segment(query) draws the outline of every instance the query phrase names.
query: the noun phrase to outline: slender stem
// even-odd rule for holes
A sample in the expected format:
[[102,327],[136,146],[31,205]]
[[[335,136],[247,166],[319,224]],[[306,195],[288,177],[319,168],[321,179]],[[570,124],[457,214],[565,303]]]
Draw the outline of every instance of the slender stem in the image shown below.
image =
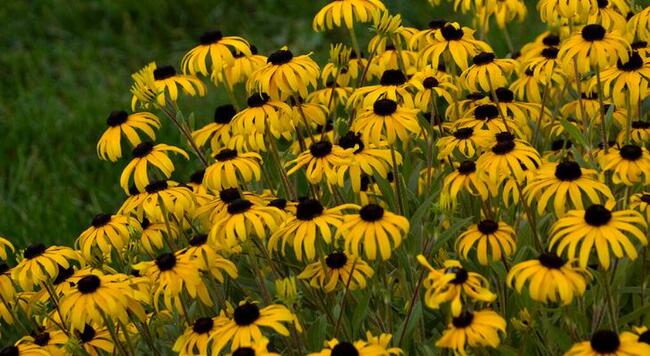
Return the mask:
[[119,353],[124,356],[130,356],[126,349],[125,350],[124,346],[119,339],[119,338],[109,318],[102,312],[100,312],[101,315],[105,323],[105,325],[115,345]]
[[[640,292],[641,301],[641,305],[645,305],[645,294],[646,288],[647,282],[646,284],[648,265],[648,252],[649,246],[647,245],[643,248],[642,257],[641,282],[640,284],[641,288],[641,294]],[[640,324],[642,325],[644,321],[644,317],[642,314],[640,317]]]
[[[632,118],[631,101],[630,97],[629,92],[629,90],[626,96],[626,124],[625,139],[625,143],[629,145],[631,138],[630,131],[631,133]],[[640,121],[640,116],[639,119]]]
[[125,338],[126,342],[126,346],[127,346],[131,354],[134,355],[136,354],[133,342],[132,341],[128,331],[126,327],[122,321],[118,321],[119,327],[123,330],[123,334]]
[[54,305],[58,316],[60,320],[63,325],[59,325],[59,324],[55,322],[60,329],[67,335],[69,336],[70,335],[68,330],[65,326],[64,317],[63,319],[61,311],[60,309],[58,297],[57,297],[53,287],[50,281],[46,281],[44,284],[46,290],[48,294],[50,299]]
[[537,230],[536,221],[534,215],[531,210],[523,194],[523,190],[520,183],[516,178],[512,169],[512,166],[510,168],[512,175],[511,179],[513,179],[515,183],[518,190],[520,199],[531,228],[534,238],[534,242],[536,245],[536,247],[540,253],[544,251],[543,244],[541,239],[538,234]]
[[341,302],[339,315],[337,319],[333,335],[336,339],[341,324],[340,324],[344,313],[347,296],[349,289],[350,284],[353,278],[353,275],[357,261],[356,257],[350,269],[349,277],[346,283],[343,296]]
[[145,341],[148,345],[152,351],[155,356],[161,356],[160,352],[156,349],[155,343],[151,334],[149,331],[149,329],[148,325],[144,322],[140,322],[140,327],[138,327],[138,323],[134,323],[140,332],[143,334]]
[[[349,31],[353,47],[357,54],[357,56],[361,57],[361,52],[359,44],[355,30],[354,25],[353,23],[352,25],[349,29]],[[371,63],[368,63],[368,67],[370,64]]]
[[533,138],[531,142],[534,145],[536,145],[538,135],[541,129],[541,125],[544,114],[545,106],[547,100],[549,88],[550,88],[551,78],[549,77],[545,85],[543,93],[540,114],[538,118]]
[[240,111],[241,108],[237,99],[234,94],[232,90],[231,84],[230,84],[227,76],[226,73],[225,66],[223,72],[224,80],[224,87],[227,95],[230,101],[236,110],[236,111]]
[[279,170],[281,174],[281,179],[285,189],[286,194],[292,199],[296,199],[296,194],[288,178],[287,173],[280,157],[278,148],[276,143],[273,137],[267,131],[267,138],[271,147],[271,153],[277,164]]
[[610,322],[610,326],[614,331],[618,332],[618,327],[615,309],[613,295],[609,285],[610,283],[610,271],[608,270],[603,272],[602,278],[605,292]]
[[598,65],[596,67],[596,74],[598,93],[598,97],[600,109],[601,127],[602,140],[604,148],[604,152],[608,154],[608,148],[607,129],[605,119],[605,109],[603,97],[603,92],[602,85],[600,77],[600,69]]
[[499,115],[501,118],[504,124],[505,128],[507,132],[511,132],[508,125],[505,114],[503,113],[494,87],[490,76],[488,72],[487,77],[488,75],[488,82],[490,91],[494,101],[495,101],[498,111]]
[[398,204],[399,212],[400,215],[404,215],[404,206],[401,185],[401,181],[399,177],[399,173],[397,165],[396,155],[395,151],[394,144],[391,144],[390,147],[393,170],[394,179],[396,186],[395,191],[396,189],[396,196]]
[[503,34],[507,45],[511,54],[515,51],[513,43],[508,30],[507,27],[507,23],[502,29]]
[[170,112],[168,108],[163,106],[160,106],[161,109],[166,115],[177,127],[181,133],[188,141],[198,157],[201,161],[204,167],[209,166],[208,161],[204,155],[195,142],[190,132],[187,131],[177,118],[176,112]]

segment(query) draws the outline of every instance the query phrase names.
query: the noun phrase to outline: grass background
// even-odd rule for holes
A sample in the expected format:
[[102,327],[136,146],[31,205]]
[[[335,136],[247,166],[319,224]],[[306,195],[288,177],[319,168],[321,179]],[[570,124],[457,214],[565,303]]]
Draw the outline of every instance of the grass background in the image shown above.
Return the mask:
[[[315,51],[321,60],[325,58],[330,41],[349,41],[345,32],[331,31],[325,34],[316,34],[311,29],[312,17],[327,0],[256,0],[218,1],[196,0],[157,1],[102,0],[73,1],[42,0],[38,1],[6,1],[0,9],[0,133],[0,236],[8,237],[19,248],[38,241],[54,244],[69,244],[83,231],[96,213],[116,211],[125,196],[117,183],[125,159],[114,164],[97,159],[95,144],[105,128],[105,119],[110,111],[130,107],[130,74],[150,61],[177,66],[183,54],[195,44],[197,36],[208,29],[221,29],[226,35],[241,35],[248,39],[265,54],[286,44],[296,52]],[[462,19],[447,7],[430,8],[426,0],[385,0],[386,5],[394,12],[402,13],[405,25],[423,28],[432,18]],[[208,97],[186,102],[187,111],[197,111],[197,123],[206,123],[214,107],[226,100],[221,90],[211,86]],[[542,27],[536,17],[534,5],[530,3],[526,31],[511,31],[516,46],[533,37]],[[160,140],[178,145],[180,140],[166,121]],[[498,54],[505,54],[505,46],[498,31],[488,38]],[[189,163],[181,166],[175,175],[176,180],[186,180],[194,167]]]

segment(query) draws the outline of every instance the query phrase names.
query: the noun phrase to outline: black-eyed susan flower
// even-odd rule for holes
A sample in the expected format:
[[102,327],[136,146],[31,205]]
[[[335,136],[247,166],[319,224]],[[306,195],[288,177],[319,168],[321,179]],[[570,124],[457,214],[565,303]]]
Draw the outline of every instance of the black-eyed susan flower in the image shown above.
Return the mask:
[[410,225],[406,218],[386,210],[378,204],[369,204],[362,207],[357,207],[359,214],[348,214],[344,216],[343,224],[338,229],[337,234],[341,234],[344,237],[346,250],[351,252],[354,256],[359,256],[361,247],[363,248],[363,252],[367,259],[372,261],[379,258],[383,260],[389,259],[393,251],[397,249],[401,244],[402,240],[408,233]]
[[458,252],[464,259],[468,259],[469,251],[476,245],[476,255],[480,264],[487,265],[492,261],[499,261],[503,258],[511,257],[516,249],[515,232],[513,228],[502,221],[496,222],[490,219],[486,219],[472,225],[457,238],[456,243],[456,248]]
[[285,47],[268,56],[266,65],[253,72],[248,83],[248,88],[249,92],[257,91],[267,93],[272,98],[278,100],[284,100],[291,96],[298,95],[303,98],[307,97],[309,87],[316,88],[320,70],[319,66],[314,60],[310,58],[311,54],[296,56]]
[[459,262],[454,260],[448,260],[444,262],[444,268],[437,270],[432,267],[423,255],[418,255],[417,260],[421,265],[429,270],[423,285],[427,291],[424,296],[425,304],[432,309],[438,309],[442,303],[451,302],[451,307],[452,315],[457,316],[461,314],[463,304],[461,296],[465,296],[473,300],[489,303],[496,299],[496,295],[487,288],[488,283],[487,279],[475,272],[470,272],[463,268]]
[[[353,50],[345,51],[337,47],[331,47],[330,52],[330,63],[327,63],[323,68],[321,72],[322,84],[326,87],[331,87],[336,77],[336,86],[345,88],[354,85],[354,81],[358,79],[363,72],[368,63],[367,59],[363,58],[363,54],[358,54]],[[370,78],[368,72],[366,78]],[[334,54],[335,56],[334,61],[332,58]]]
[[169,180],[159,180],[149,183],[145,188],[145,196],[141,203],[142,208],[148,218],[157,220],[164,221],[166,215],[172,215],[177,222],[182,222],[185,216],[191,216],[195,207],[195,199],[191,187]]
[[29,246],[23,251],[23,258],[15,267],[11,269],[11,279],[15,282],[25,291],[32,291],[34,286],[56,277],[59,272],[59,266],[66,268],[70,268],[70,260],[80,261],[81,257],[78,252],[68,247],[60,246],[52,246],[48,247],[41,243],[37,243]]
[[473,64],[461,73],[460,78],[465,87],[473,91],[481,91],[490,92],[498,87],[502,87],[508,85],[508,79],[516,66],[516,61],[509,59],[497,59],[494,53],[490,52],[481,52],[473,56],[472,60]]
[[650,345],[642,342],[638,342],[638,337],[634,334],[630,332],[624,332],[620,335],[613,331],[609,330],[599,330],[592,334],[590,341],[576,342],[565,354],[565,356],[587,356],[610,355],[614,356],[635,355],[645,355],[650,354]]
[[97,249],[103,254],[106,255],[110,254],[113,249],[121,254],[123,248],[126,246],[132,233],[140,233],[142,229],[138,221],[132,217],[120,215],[105,214],[101,213],[94,216],[91,222],[91,226],[81,233],[76,242],[79,247],[82,254],[86,260],[93,260],[95,255],[92,250]]
[[11,345],[0,349],[0,355],[5,356],[24,356],[22,355],[31,356],[51,356],[50,352],[36,344],[32,343],[18,343],[15,345]]
[[633,327],[633,331],[638,337],[638,342],[647,343],[645,344],[650,344],[650,332],[646,326],[643,326],[639,327]]
[[643,181],[646,184],[650,184],[650,153],[645,147],[629,144],[618,149],[614,148],[609,150],[609,153],[603,155],[600,159],[600,163],[603,171],[613,171],[612,180],[615,184],[622,184],[630,186]]
[[[519,75],[518,79],[516,79],[510,84],[509,88],[519,100],[528,100],[529,102],[540,103],[542,102],[543,90],[542,88],[546,85],[546,78],[541,78],[535,75],[531,68],[527,68]],[[561,78],[560,74],[555,74],[555,78]]]
[[11,274],[9,265],[3,262],[0,262],[0,320],[4,320],[8,324],[10,325],[14,323],[14,318],[13,313],[10,308],[9,301],[13,301],[16,294],[15,286],[11,279]]
[[465,191],[471,195],[480,197],[481,200],[487,200],[489,193],[489,189],[487,183],[478,176],[477,171],[476,162],[469,160],[467,160],[460,163],[456,169],[456,170],[446,176],[444,180],[441,195],[442,202],[449,201],[453,207],[455,206],[458,200],[458,195],[461,190]]
[[420,60],[425,63],[430,63],[433,68],[437,68],[444,54],[450,56],[454,63],[463,71],[468,68],[468,58],[473,56],[482,51],[487,52],[492,52],[491,47],[486,43],[474,38],[474,30],[467,27],[461,27],[458,23],[454,22],[445,24],[439,31],[435,33],[435,40],[423,48],[420,52]]
[[129,314],[135,316],[139,321],[144,321],[146,317],[144,308],[141,302],[143,296],[136,296],[138,289],[132,287],[130,279],[127,275],[119,274],[102,275],[97,273],[87,273],[76,281],[76,288],[72,288],[61,298],[60,307],[63,320],[70,325],[72,330],[83,330],[86,324],[96,324],[101,325],[107,320],[119,321],[125,324],[129,323]]
[[377,144],[381,144],[382,141],[386,141],[390,144],[394,144],[398,138],[402,141],[408,141],[409,137],[415,134],[419,134],[421,130],[416,117],[418,110],[399,105],[396,101],[389,99],[379,99],[370,107],[356,117],[352,124],[351,129],[356,132],[360,132],[370,143]]
[[253,204],[253,202],[246,199],[239,198],[229,203],[226,208],[214,216],[214,221],[209,233],[210,240],[219,244],[225,244],[231,246],[238,241],[244,241],[253,235],[260,239],[264,240],[267,236],[278,228],[284,216],[281,210],[273,206]]
[[630,18],[628,20],[626,28],[629,33],[634,33],[639,40],[644,41],[650,41],[650,8],[646,7],[641,11],[636,14]]
[[501,342],[499,332],[506,333],[506,321],[498,314],[491,310],[481,310],[476,312],[466,311],[454,317],[453,317],[447,328],[443,333],[441,337],[436,343],[436,347],[452,349],[456,354],[467,355],[465,348],[475,348],[486,347],[497,348]]
[[326,29],[330,29],[344,25],[349,29],[352,28],[355,22],[362,22],[360,23],[370,22],[373,18],[373,14],[377,11],[382,11],[386,10],[384,4],[379,0],[340,0],[338,1],[333,1],[321,8],[314,18],[312,24],[314,31],[322,31]]
[[[115,350],[115,344],[110,332],[107,327],[100,327],[96,325],[94,327],[90,325],[86,324],[81,331],[78,330],[74,333],[77,340],[81,345],[82,349],[91,356],[99,356],[105,353],[113,354]],[[120,342],[122,341],[123,337],[120,337]]]
[[230,278],[235,279],[238,277],[238,273],[237,268],[234,263],[220,255],[218,250],[208,243],[208,234],[196,234],[189,241],[189,245],[184,251],[192,258],[197,259],[200,271],[208,273],[219,282],[224,283],[226,273]]
[[630,107],[635,110],[641,104],[642,100],[650,94],[650,58],[643,58],[636,50],[629,54],[627,61],[622,61],[618,59],[615,66],[604,69],[601,74],[601,80],[603,88],[603,92],[606,97],[611,97],[613,101],[617,106],[624,107]]
[[269,352],[268,349],[269,339],[264,338],[255,342],[250,345],[245,346],[243,345],[235,349],[233,349],[229,356],[280,356],[280,354],[273,352]]
[[310,102],[325,105],[330,105],[330,97],[331,99],[331,107],[334,108],[341,106],[345,106],[348,101],[348,97],[352,94],[354,90],[352,87],[348,87],[334,86],[334,82],[330,80],[326,84],[324,88],[316,90],[311,92],[306,99],[307,102]]
[[[587,20],[587,23],[599,23],[608,31],[616,30],[621,33],[625,33],[626,29],[627,21],[624,15],[629,11],[628,3],[614,0],[611,2],[607,0],[597,0],[597,7],[596,11],[592,12]],[[619,9],[614,3],[619,5],[623,5],[624,8]]]
[[389,355],[401,355],[405,352],[398,347],[390,347],[392,335],[387,333],[382,333],[376,336],[369,331],[367,331],[366,334],[367,343],[372,344],[379,345],[386,349]]
[[241,346],[249,346],[261,341],[265,338],[263,331],[267,331],[271,330],[285,337],[289,336],[289,330],[285,324],[292,324],[298,332],[303,331],[296,317],[289,309],[282,305],[277,304],[273,304],[260,308],[257,303],[253,303],[248,301],[242,301],[227,318],[227,321],[215,331],[214,337],[216,341],[213,345],[213,349],[221,350],[230,342],[230,350],[235,350]]
[[294,216],[290,216],[273,234],[268,241],[268,248],[272,253],[280,249],[283,255],[287,252],[287,244],[292,245],[296,258],[301,261],[303,260],[303,250],[306,260],[311,261],[316,257],[317,238],[327,244],[331,244],[333,235],[331,229],[334,228],[340,228],[343,222],[343,217],[342,210],[350,208],[355,208],[357,206],[350,204],[345,204],[333,208],[327,209],[317,200],[313,199],[306,199],[299,202]]
[[213,347],[217,341],[214,337],[216,330],[224,325],[229,320],[223,316],[217,316],[215,317],[200,317],[177,338],[173,346],[172,350],[182,356],[217,354],[222,350]]
[[538,5],[538,9],[540,13],[540,17],[542,21],[551,25],[558,25],[567,20],[568,19],[579,22],[584,22],[590,14],[596,13],[597,5],[596,1],[590,0],[541,0]]
[[311,144],[310,148],[303,152],[296,158],[286,163],[287,167],[293,166],[288,170],[287,174],[292,175],[302,168],[306,168],[306,176],[309,182],[313,184],[319,184],[325,176],[327,184],[344,185],[344,172],[339,168],[352,163],[353,157],[353,149],[345,149],[328,141],[321,141]]
[[504,132],[511,130],[515,133],[517,137],[524,137],[523,128],[515,122],[513,121],[511,117],[502,117],[496,104],[479,104],[468,109],[461,118],[453,123],[454,129],[465,128],[472,128],[476,130],[485,130],[491,133],[491,139],[496,133]]
[[129,191],[126,198],[119,209],[116,214],[121,215],[126,215],[133,216],[139,219],[142,219],[144,215],[144,211],[142,207],[142,204],[145,199],[147,194],[144,190],[141,191],[133,184],[129,187]]
[[644,145],[646,142],[650,142],[650,122],[641,120],[632,121],[630,124],[630,129],[628,134],[627,129],[627,122],[628,116],[626,112],[621,116],[622,121],[616,120],[616,117],[614,113],[615,120],[623,127],[617,137],[617,141],[621,144],[624,144],[627,140],[627,136],[629,136],[630,141],[640,146]]
[[280,120],[290,120],[293,127],[303,127],[309,130],[316,127],[322,127],[327,124],[327,119],[329,111],[326,105],[315,103],[306,102],[301,98],[296,99],[292,98],[289,101],[291,105],[291,115],[287,116],[282,116]]
[[[281,117],[291,116],[292,112],[291,107],[287,104],[279,100],[271,99],[267,93],[253,93],[247,100],[248,107],[239,112],[232,118],[231,125],[233,134],[251,135],[257,133],[264,135],[269,131],[274,137],[278,138],[283,135],[290,135],[284,138],[290,138],[292,130],[291,122],[282,121]],[[264,148],[263,138],[260,146]]]
[[191,298],[198,298],[204,305],[212,305],[211,299],[203,280],[199,277],[199,265],[198,261],[182,251],[174,253],[167,252],[160,255],[153,261],[147,261],[138,263],[132,266],[135,270],[139,271],[140,275],[145,276],[154,283],[153,300],[156,310],[160,310],[160,298],[162,295],[165,308],[183,313],[183,309],[180,298],[183,291],[187,291]]
[[205,169],[205,183],[210,190],[219,191],[226,188],[232,188],[261,178],[261,164],[262,158],[258,153],[252,152],[239,152],[233,149],[225,148],[215,153],[214,157],[216,161]]
[[140,246],[144,252],[153,255],[164,247],[166,239],[176,240],[179,235],[179,230],[176,224],[172,223],[167,224],[163,221],[151,221],[147,218],[144,218],[140,223],[142,230],[139,240]]
[[351,356],[390,356],[389,352],[380,344],[372,343],[362,340],[351,342],[341,340],[341,341],[335,338],[326,342],[325,348],[319,352],[311,353],[307,356]]
[[190,175],[189,179],[186,184],[186,185],[190,187],[196,196],[197,200],[197,205],[201,205],[208,200],[212,196],[203,182],[205,177],[205,169],[200,169],[195,171]]
[[431,108],[432,100],[438,97],[442,97],[450,105],[454,100],[454,98],[459,90],[453,81],[453,77],[440,70],[428,66],[414,74],[411,80],[421,82],[422,90],[417,91],[414,98],[415,106],[424,112],[430,112]]
[[650,223],[650,192],[644,192],[635,194],[630,197],[630,208],[638,211],[646,216],[646,221]]
[[152,140],[156,139],[155,130],[160,128],[160,119],[155,115],[148,112],[142,112],[130,114],[124,111],[112,111],[107,120],[108,129],[101,136],[97,144],[97,152],[100,159],[109,160],[113,162],[122,157],[122,135],[126,138],[133,148],[142,142],[138,130]]
[[146,186],[150,183],[149,172],[148,168],[149,164],[156,168],[158,173],[162,174],[166,178],[170,177],[175,168],[173,163],[167,154],[172,153],[176,153],[188,159],[188,154],[180,148],[174,146],[163,144],[154,145],[154,143],[146,141],[141,143],[134,148],[132,152],[133,158],[123,170],[120,179],[120,184],[124,191],[128,194],[131,177],[133,175],[133,181],[138,190],[144,191]]
[[[63,348],[70,338],[65,333],[65,332],[58,329],[50,328],[22,338],[17,342],[17,345],[37,345],[46,351],[47,355],[56,356],[61,356],[65,355]],[[19,352],[19,355],[29,355],[32,353],[25,353]]]
[[490,131],[469,126],[457,128],[448,136],[444,136],[437,140],[436,145],[438,148],[438,159],[444,159],[449,157],[453,157],[456,152],[460,153],[465,157],[470,158],[475,156],[481,150],[488,147],[492,141]]
[[590,206],[585,210],[571,210],[551,227],[550,247],[555,249],[558,255],[563,254],[566,250],[569,260],[578,257],[580,267],[587,267],[592,250],[595,248],[599,263],[604,269],[608,269],[611,261],[610,252],[617,258],[621,258],[625,255],[633,260],[637,258],[638,254],[635,246],[631,242],[628,236],[634,236],[643,246],[647,245],[646,229],[647,225],[643,217],[638,211],[630,210],[612,211],[615,201],[610,201],[605,205],[595,204]]
[[231,133],[230,122],[237,113],[235,109],[231,104],[218,106],[215,110],[214,115],[214,121],[193,132],[192,133],[192,137],[198,147],[204,147],[209,141],[212,152],[216,152],[227,144],[230,139]]
[[578,30],[561,45],[558,55],[558,59],[562,65],[566,73],[575,73],[574,65],[577,66],[577,70],[580,74],[585,73],[591,70],[602,70],[620,59],[624,62],[628,61],[630,47],[627,41],[616,31],[607,32],[601,25],[595,24],[588,24]]
[[505,132],[501,132],[496,135],[496,143],[492,146],[491,150],[480,155],[476,163],[479,174],[482,174],[492,182],[498,182],[504,174],[513,176],[519,181],[523,181],[525,174],[525,170],[532,170],[538,167],[541,163],[541,159],[538,152],[525,141],[520,139],[516,139],[511,133]]
[[243,38],[235,36],[223,36],[222,32],[218,30],[214,30],[203,33],[199,38],[199,45],[193,48],[185,54],[181,62],[181,66],[183,73],[192,75],[200,73],[206,76],[215,71],[222,71],[224,67],[234,61],[234,57],[233,52],[238,52],[248,56],[251,52],[248,42]]
[[538,214],[543,215],[548,205],[552,200],[555,214],[562,217],[565,212],[573,207],[577,209],[584,209],[583,201],[586,200],[593,204],[598,204],[614,198],[609,187],[598,180],[598,176],[596,170],[581,168],[577,162],[569,160],[565,160],[558,162],[545,162],[530,176],[523,191],[524,196],[532,207],[533,200],[537,206]]
[[417,52],[405,49],[398,50],[393,44],[387,44],[383,50],[376,51],[376,55],[373,59],[368,70],[371,76],[380,76],[387,70],[397,70],[403,65],[406,70],[405,71],[407,75],[412,75],[417,71],[418,63],[418,54]]
[[423,90],[420,82],[413,80],[408,80],[407,76],[400,70],[396,69],[389,69],[384,71],[381,75],[380,81],[378,85],[371,85],[358,88],[351,94],[347,103],[348,107],[353,107],[359,109],[364,109],[371,106],[380,99],[388,99],[399,103],[408,108],[414,108],[415,106],[411,89]]
[[327,255],[323,261],[317,261],[307,265],[297,278],[308,281],[310,286],[322,289],[325,293],[329,293],[339,289],[343,289],[347,288],[353,290],[364,289],[367,283],[366,280],[371,278],[374,273],[373,269],[364,261],[359,258],[341,251],[336,251]]
[[518,263],[512,267],[507,276],[507,284],[521,294],[526,282],[530,282],[528,290],[530,297],[534,300],[545,303],[560,302],[565,305],[571,303],[574,297],[578,297],[583,295],[586,289],[587,283],[591,275],[586,269],[577,265],[577,260],[565,260],[551,252],[544,252],[538,258],[525,261]]
[[206,85],[196,77],[192,75],[187,75],[177,74],[173,66],[168,65],[159,67],[154,61],[146,66],[133,76],[136,85],[132,89],[133,94],[132,103],[132,107],[136,106],[138,102],[145,105],[151,102],[156,101],[158,105],[165,106],[167,99],[175,103],[178,99],[179,88],[185,94],[191,96],[204,96],[207,91]]
[[[371,144],[365,144],[361,138],[361,134],[350,131],[338,140],[338,145],[344,149],[354,149],[352,157],[352,164],[343,166],[343,169],[348,171],[354,192],[359,192],[361,187],[361,179],[363,175],[371,176],[378,174],[383,177],[387,176],[392,164],[390,149],[384,144],[379,145]],[[402,155],[396,152],[396,162],[398,165],[402,163]]]
[[436,41],[435,35],[441,28],[445,26],[448,22],[447,20],[438,18],[438,19],[429,20],[427,28],[420,30],[416,32],[411,35],[408,44],[411,49],[420,51],[426,45]]
[[241,191],[237,188],[228,188],[220,191],[199,207],[197,208],[195,216],[208,228],[214,223],[221,212],[225,210],[230,203],[240,198],[248,200],[257,205],[264,206],[265,204],[265,200],[252,192]]
[[250,55],[237,51],[233,54],[234,60],[225,66],[222,71],[214,70],[210,77],[213,82],[218,85],[221,83],[228,86],[232,89],[236,84],[248,82],[247,81],[255,71],[264,66],[267,62],[267,57],[258,54],[258,50],[254,45],[250,45]]
[[498,27],[502,29],[506,27],[507,24],[517,20],[522,23],[527,14],[527,10],[526,3],[521,0],[503,0],[505,1],[490,2],[486,2],[483,11],[479,11],[479,21],[484,24],[485,30],[488,30],[489,19],[484,19],[485,16],[493,16]]
[[7,251],[9,251],[9,250],[14,253],[15,249],[12,243],[8,240],[4,238],[0,237],[0,260],[5,261],[7,261],[8,257],[8,255]]

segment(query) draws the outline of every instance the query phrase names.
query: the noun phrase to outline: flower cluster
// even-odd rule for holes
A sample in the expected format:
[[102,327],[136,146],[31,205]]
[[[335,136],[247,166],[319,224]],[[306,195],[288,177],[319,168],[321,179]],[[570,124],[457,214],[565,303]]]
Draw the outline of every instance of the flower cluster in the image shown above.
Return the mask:
[[[650,92],[650,8],[641,9],[625,0],[539,0],[538,11],[549,29],[515,51],[507,26],[528,15],[523,0],[454,0],[454,10],[474,15],[471,28],[450,20],[434,19],[423,29],[408,27],[379,0],[340,0],[328,2],[312,19],[316,32],[341,27],[350,33],[352,46],[333,44],[324,65],[285,46],[264,57],[247,39],[213,30],[203,34],[176,67],[152,62],[133,75],[131,111],[112,111],[97,145],[98,158],[124,165],[119,184],[126,195],[120,208],[97,214],[71,247],[34,243],[17,252],[10,241],[0,238],[0,320],[24,335],[0,351],[0,355],[120,354],[241,355],[328,355],[365,356],[434,354],[445,348],[458,355],[486,354],[490,348],[520,354],[613,355],[650,355],[650,331],[635,322],[648,323],[648,223],[650,219],[650,122],[646,111]],[[216,106],[213,117],[188,120],[183,110],[183,96],[205,96],[212,86],[225,90],[229,100]],[[492,22],[503,33],[510,52],[500,57],[486,40]],[[362,50],[354,26],[371,23],[369,44]],[[182,135],[174,145],[155,141],[168,126]],[[190,161],[197,171],[184,175],[177,171],[179,157]]]

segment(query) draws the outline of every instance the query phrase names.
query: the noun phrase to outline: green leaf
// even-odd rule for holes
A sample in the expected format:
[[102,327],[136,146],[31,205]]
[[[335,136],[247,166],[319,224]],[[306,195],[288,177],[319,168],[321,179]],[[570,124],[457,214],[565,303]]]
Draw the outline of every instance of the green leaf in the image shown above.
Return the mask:
[[578,128],[570,123],[569,121],[561,117],[560,121],[562,125],[565,130],[571,137],[574,141],[579,143],[581,145],[587,149],[591,148],[582,134]]

